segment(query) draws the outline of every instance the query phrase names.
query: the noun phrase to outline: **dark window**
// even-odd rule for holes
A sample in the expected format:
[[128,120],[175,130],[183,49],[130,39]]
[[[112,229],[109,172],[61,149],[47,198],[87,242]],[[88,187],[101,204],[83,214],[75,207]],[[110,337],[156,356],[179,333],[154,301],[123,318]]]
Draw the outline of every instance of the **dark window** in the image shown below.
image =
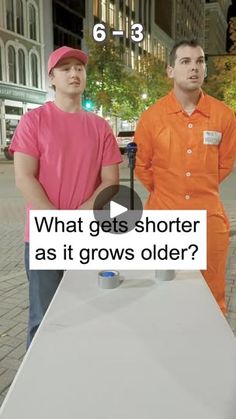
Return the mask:
[[56,4],[53,10],[53,18],[55,25],[68,30],[70,32],[80,37],[82,37],[83,23],[83,19],[76,14],[73,13],[58,4]]
[[151,0],[149,0],[148,3],[148,32],[151,33],[151,19],[152,21],[151,16]]
[[[82,17],[85,17],[85,0],[63,0],[63,2],[61,1],[62,4],[66,6],[67,9],[71,9],[72,12],[75,12]],[[56,5],[57,3],[57,1],[55,0],[53,0],[53,5]]]
[[14,15],[13,0],[6,0],[6,9],[7,25],[7,29],[13,31],[14,31]]
[[26,79],[25,62],[25,55],[23,50],[21,49],[20,48],[18,52],[18,56],[19,74],[19,84],[27,85],[26,84]]
[[36,20],[36,11],[35,7],[31,4],[29,6],[29,31],[30,39],[36,40],[37,38]]
[[5,113],[7,114],[22,115],[23,113],[23,109],[21,107],[5,106]]
[[69,46],[76,48],[81,48],[81,39],[77,36],[73,34],[67,32],[62,28],[54,27],[54,44],[55,48],[62,46],[66,44]]
[[17,33],[22,34],[23,34],[23,7],[22,0],[16,0],[16,29]]
[[173,8],[173,4],[172,0],[160,0],[157,2],[155,2],[155,23],[164,31],[170,36],[172,36],[172,20]]
[[38,86],[38,60],[37,56],[33,53],[31,56],[31,72],[32,86],[37,88]]
[[11,46],[9,46],[8,51],[8,57],[9,75],[9,81],[15,83],[16,83],[16,54],[14,48]]
[[143,17],[142,14],[142,3],[143,2],[139,1],[139,22],[141,23],[143,19],[141,18]]
[[2,59],[2,48],[0,44],[0,80],[2,80],[2,64],[3,66]]

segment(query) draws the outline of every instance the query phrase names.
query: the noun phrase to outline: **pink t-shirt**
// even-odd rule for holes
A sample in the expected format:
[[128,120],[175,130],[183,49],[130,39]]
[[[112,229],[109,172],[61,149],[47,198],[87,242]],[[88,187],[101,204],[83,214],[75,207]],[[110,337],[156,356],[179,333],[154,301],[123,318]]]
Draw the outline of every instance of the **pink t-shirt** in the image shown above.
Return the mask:
[[[34,157],[39,160],[39,170],[38,179],[50,201],[58,209],[76,209],[91,196],[101,181],[100,174],[102,166],[117,164],[122,161],[118,146],[109,124],[102,118],[93,113],[82,110],[77,113],[70,113],[62,111],[52,102],[48,102],[42,106],[26,113],[21,119],[15,132],[11,145],[11,151],[23,153]],[[28,210],[25,232],[25,240],[29,241],[28,218]],[[31,207],[29,202],[26,209]]]

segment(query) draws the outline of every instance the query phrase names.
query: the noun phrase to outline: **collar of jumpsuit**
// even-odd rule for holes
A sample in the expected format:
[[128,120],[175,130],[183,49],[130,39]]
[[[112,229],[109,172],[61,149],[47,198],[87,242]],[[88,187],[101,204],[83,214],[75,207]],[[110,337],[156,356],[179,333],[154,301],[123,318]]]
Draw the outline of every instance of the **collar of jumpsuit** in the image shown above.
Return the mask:
[[[177,100],[175,96],[173,89],[167,96],[168,100],[168,108],[167,113],[169,114],[181,112],[183,111],[183,109],[181,105]],[[210,104],[206,96],[201,90],[199,102],[195,108],[195,111],[198,111],[203,114],[207,116],[211,115],[210,114]]]

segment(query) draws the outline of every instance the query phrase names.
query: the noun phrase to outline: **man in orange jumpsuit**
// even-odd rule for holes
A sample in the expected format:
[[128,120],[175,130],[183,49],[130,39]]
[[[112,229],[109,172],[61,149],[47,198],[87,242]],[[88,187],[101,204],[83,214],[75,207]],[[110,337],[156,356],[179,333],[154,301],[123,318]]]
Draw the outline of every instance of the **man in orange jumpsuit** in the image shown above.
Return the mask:
[[219,183],[229,175],[233,168],[236,152],[236,125],[234,113],[225,104],[206,94],[201,89],[205,75],[205,59],[203,49],[196,41],[182,41],[174,46],[170,54],[170,63],[168,67],[168,76],[173,79],[174,85],[173,90],[167,95],[152,105],[142,114],[136,130],[135,139],[137,144],[136,175],[150,193],[145,209],[177,209],[184,210],[207,209],[207,270],[201,271],[223,313],[226,313],[225,292],[225,271],[229,238],[229,223],[219,196]]

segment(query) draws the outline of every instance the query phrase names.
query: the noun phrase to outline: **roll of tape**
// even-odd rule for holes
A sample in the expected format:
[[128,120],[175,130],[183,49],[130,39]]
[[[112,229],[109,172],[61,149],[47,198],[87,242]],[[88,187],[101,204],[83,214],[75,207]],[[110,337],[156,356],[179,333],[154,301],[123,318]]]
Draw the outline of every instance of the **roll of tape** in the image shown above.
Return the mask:
[[118,271],[100,271],[98,275],[98,285],[102,288],[106,289],[110,289],[118,287],[120,284],[120,276]]
[[175,270],[155,270],[155,280],[160,281],[169,281],[174,279],[175,277]]

